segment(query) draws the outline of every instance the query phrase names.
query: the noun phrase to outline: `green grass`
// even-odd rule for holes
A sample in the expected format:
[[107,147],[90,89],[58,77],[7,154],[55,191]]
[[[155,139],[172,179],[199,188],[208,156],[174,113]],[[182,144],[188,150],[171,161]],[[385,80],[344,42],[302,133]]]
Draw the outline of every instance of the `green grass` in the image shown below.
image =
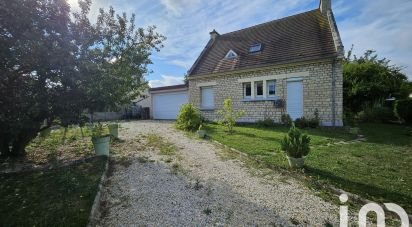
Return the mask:
[[78,127],[69,127],[66,132],[66,135],[64,135],[64,128],[55,129],[47,136],[43,138],[39,136],[32,140],[30,144],[26,148],[26,158],[27,160],[38,164],[51,163],[55,162],[58,158],[66,158],[71,157],[75,159],[79,157],[86,157],[94,155],[93,146],[91,140],[91,134],[90,130],[85,127],[82,130]]
[[173,155],[176,153],[177,149],[177,147],[172,143],[171,143],[162,137],[155,134],[149,134],[145,137],[147,142],[146,143],[147,146],[155,148],[159,150],[161,155]]
[[[411,129],[404,126],[377,124],[362,124],[360,133],[367,137],[367,141],[361,143],[323,147],[319,146],[335,142],[351,140],[355,137],[341,129],[329,129],[323,128],[302,130],[312,138],[311,144],[313,148],[306,160],[305,174],[311,175],[311,179],[316,179],[317,184],[330,184],[334,186],[377,202],[394,202],[406,209],[408,213],[412,213],[412,138],[410,134]],[[261,160],[268,167],[288,170],[288,164],[284,153],[280,151],[280,141],[289,129],[283,127],[262,128],[255,125],[248,125],[236,127],[236,133],[228,135],[220,125],[208,124],[207,128],[209,136],[214,140],[248,154],[257,159]]]
[[100,157],[87,162],[73,166],[44,171],[26,172],[4,174],[0,174],[0,226],[86,226],[91,209],[97,190],[99,181],[104,169],[106,158]]

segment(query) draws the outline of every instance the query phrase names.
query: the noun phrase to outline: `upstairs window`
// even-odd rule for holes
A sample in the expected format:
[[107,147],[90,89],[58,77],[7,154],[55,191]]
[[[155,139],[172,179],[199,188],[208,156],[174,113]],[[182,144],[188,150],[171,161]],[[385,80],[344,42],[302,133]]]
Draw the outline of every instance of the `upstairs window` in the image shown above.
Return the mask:
[[262,50],[262,44],[260,43],[254,43],[256,44],[252,44],[249,48],[249,53],[253,53],[258,52]]
[[267,96],[270,97],[274,97],[276,93],[276,81],[274,80],[269,80],[271,81],[267,81],[267,94],[268,92]]
[[237,57],[238,56],[233,50],[229,50],[225,57],[227,59],[233,59]]
[[256,97],[263,97],[263,81],[258,81],[254,83],[256,84],[255,85]]
[[243,94],[244,98],[251,98],[251,83],[249,82],[247,83],[243,83]]

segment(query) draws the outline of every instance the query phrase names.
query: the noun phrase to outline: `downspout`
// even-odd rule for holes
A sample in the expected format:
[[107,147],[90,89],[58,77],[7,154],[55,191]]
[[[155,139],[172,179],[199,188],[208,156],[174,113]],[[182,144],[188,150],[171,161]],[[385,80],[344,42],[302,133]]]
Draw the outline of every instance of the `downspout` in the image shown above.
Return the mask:
[[336,125],[337,108],[336,107],[336,97],[337,93],[336,84],[336,79],[337,75],[336,74],[337,64],[339,60],[343,59],[344,55],[344,48],[336,23],[336,22],[331,8],[329,4],[329,8],[326,13],[327,18],[329,22],[337,54],[337,56],[333,59],[332,64],[332,126],[335,127]]
[[336,59],[333,59],[332,66],[332,126],[335,127],[336,125],[336,72],[335,74],[336,68]]

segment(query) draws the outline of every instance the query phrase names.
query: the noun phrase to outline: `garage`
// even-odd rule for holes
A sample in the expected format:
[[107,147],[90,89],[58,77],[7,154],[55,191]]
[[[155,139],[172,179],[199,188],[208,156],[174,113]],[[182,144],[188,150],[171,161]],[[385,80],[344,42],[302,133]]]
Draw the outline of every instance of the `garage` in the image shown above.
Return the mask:
[[188,103],[188,93],[186,85],[177,85],[173,86],[164,87],[156,88],[151,88],[150,92],[152,96],[152,113],[153,119],[158,119],[169,120],[176,119],[180,109],[181,105]]

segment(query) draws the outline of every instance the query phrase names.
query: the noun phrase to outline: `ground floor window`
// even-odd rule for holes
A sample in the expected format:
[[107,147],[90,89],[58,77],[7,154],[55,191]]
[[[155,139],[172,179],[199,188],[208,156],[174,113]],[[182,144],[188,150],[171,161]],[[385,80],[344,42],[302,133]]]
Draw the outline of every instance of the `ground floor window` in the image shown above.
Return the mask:
[[243,83],[243,94],[244,98],[251,98],[251,82],[247,82],[249,83]]
[[268,97],[274,97],[276,93],[276,81],[274,80],[269,80],[271,81],[267,81],[267,92]]
[[213,87],[202,87],[200,88],[201,92],[201,108],[208,109],[213,109],[214,107],[214,92]]
[[256,84],[255,85],[256,97],[262,97],[263,95],[263,81],[258,81],[254,83]]

